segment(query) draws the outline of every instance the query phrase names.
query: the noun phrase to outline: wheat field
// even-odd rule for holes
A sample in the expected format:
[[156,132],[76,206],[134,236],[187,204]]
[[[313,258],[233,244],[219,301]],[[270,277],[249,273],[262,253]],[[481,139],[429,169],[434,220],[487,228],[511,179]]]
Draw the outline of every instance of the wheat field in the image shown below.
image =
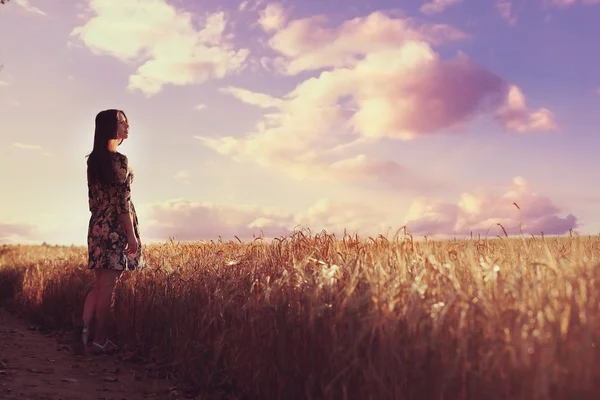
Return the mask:
[[[600,393],[600,370],[598,361],[599,329],[597,317],[599,303],[600,237],[526,237],[437,241],[416,241],[406,232],[393,239],[350,236],[338,237],[325,233],[298,232],[292,236],[268,242],[164,243],[144,246],[148,269],[124,274],[117,286],[113,303],[118,342],[140,358],[152,358],[189,388],[221,394],[221,398],[260,399],[595,399]],[[81,314],[84,296],[91,287],[93,274],[86,270],[87,254],[84,247],[14,246],[0,246],[0,302],[49,329],[69,329]]]

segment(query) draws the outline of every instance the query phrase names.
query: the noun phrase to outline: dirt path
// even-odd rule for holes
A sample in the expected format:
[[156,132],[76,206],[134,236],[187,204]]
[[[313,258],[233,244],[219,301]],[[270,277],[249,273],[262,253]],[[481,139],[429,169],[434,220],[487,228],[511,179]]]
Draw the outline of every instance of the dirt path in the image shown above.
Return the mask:
[[69,335],[42,333],[27,326],[26,322],[9,314],[0,307],[0,398],[9,400],[16,399],[23,400],[112,399],[170,399],[185,398],[167,380],[153,378],[153,372],[146,366],[125,360],[120,355],[78,356],[71,351]]

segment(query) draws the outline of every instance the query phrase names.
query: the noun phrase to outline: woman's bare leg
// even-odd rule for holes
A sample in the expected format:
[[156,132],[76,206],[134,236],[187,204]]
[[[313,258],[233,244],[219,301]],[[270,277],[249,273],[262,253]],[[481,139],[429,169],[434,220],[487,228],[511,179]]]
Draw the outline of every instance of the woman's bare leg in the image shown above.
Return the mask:
[[83,330],[88,332],[83,338],[84,342],[89,337],[91,333],[91,329],[96,311],[96,291],[96,283],[91,291],[87,295],[85,300],[82,318],[83,320]]
[[106,341],[108,324],[111,313],[111,304],[112,296],[117,280],[122,271],[106,270],[102,270],[96,270],[96,278],[95,295],[96,299],[95,316],[94,342],[103,345]]

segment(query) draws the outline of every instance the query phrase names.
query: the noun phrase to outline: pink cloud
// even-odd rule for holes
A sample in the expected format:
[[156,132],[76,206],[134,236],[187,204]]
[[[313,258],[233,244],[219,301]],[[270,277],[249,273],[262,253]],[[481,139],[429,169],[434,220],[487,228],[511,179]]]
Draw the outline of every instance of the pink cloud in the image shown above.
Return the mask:
[[215,239],[221,236],[230,240],[236,235],[241,238],[248,239],[255,235],[261,235],[261,229],[266,237],[276,237],[288,234],[293,227],[292,216],[274,211],[252,206],[230,205],[195,202],[190,200],[178,199],[150,205],[144,213],[147,224],[144,235],[153,240],[163,240],[169,237],[175,237],[178,241]]
[[275,210],[253,206],[216,204],[195,202],[190,200],[178,199],[150,205],[143,212],[146,227],[142,233],[149,241],[165,240],[171,237],[181,241],[207,240],[216,239],[220,236],[225,240],[231,240],[236,236],[243,240],[250,240],[254,237],[264,235],[267,239],[292,234],[295,230],[308,228],[315,232],[324,229],[331,233],[342,234],[344,229],[361,234],[376,234],[387,228],[384,211],[361,203],[344,201],[320,200],[304,212],[294,213],[285,213]]
[[498,0],[495,5],[495,6],[501,17],[511,25],[516,24],[516,18],[513,12],[513,6],[511,2],[507,0]]
[[456,203],[424,198],[415,199],[408,209],[406,216],[402,219],[399,210],[385,204],[348,200],[321,199],[304,211],[284,211],[255,206],[202,203],[183,199],[172,200],[147,206],[141,214],[145,222],[144,235],[148,241],[164,240],[170,237],[183,241],[191,240],[232,239],[236,236],[243,240],[251,240],[255,235],[270,238],[290,235],[296,230],[308,228],[314,233],[322,230],[339,235],[344,232],[357,233],[363,237],[393,232],[405,223],[412,234],[419,235],[438,236],[480,234],[485,235],[489,229],[490,235],[502,234],[502,229],[496,224],[501,223],[510,235],[520,234],[519,223],[525,234],[563,234],[578,227],[577,218],[571,214],[563,216],[559,207],[548,197],[535,193],[524,179],[517,177],[502,195],[478,190],[460,194]]
[[514,85],[510,85],[504,105],[498,110],[497,115],[498,120],[508,129],[512,131],[521,133],[537,131],[556,131],[559,129],[552,112],[546,108],[542,108],[532,111],[527,108],[525,97],[520,89]]
[[324,173],[329,174],[333,180],[353,183],[371,187],[374,185],[383,184],[383,187],[397,191],[400,190],[404,192],[416,190],[420,193],[435,189],[439,189],[443,186],[429,177],[423,176],[410,168],[405,167],[394,161],[374,159],[363,154],[360,154],[354,157],[343,159],[333,162],[328,168],[324,168]]
[[353,94],[359,109],[352,118],[353,126],[363,135],[370,137],[386,137],[407,140],[423,135],[432,134],[466,121],[479,112],[488,111],[500,102],[507,83],[504,80],[479,66],[463,55],[453,60],[442,60],[425,45],[418,43],[412,43],[397,51],[368,55],[355,69],[356,84]]
[[424,235],[446,234],[453,235],[485,234],[489,231],[491,235],[502,233],[501,229],[497,224],[502,224],[506,230],[508,234],[520,234],[521,230],[526,234],[563,234],[578,227],[577,218],[572,214],[560,216],[561,210],[550,198],[534,193],[528,183],[523,178],[516,178],[503,196],[481,191],[477,191],[470,193],[463,193],[457,203],[450,203],[427,199],[419,199],[414,201],[407,216],[409,230],[415,234]]
[[455,5],[460,4],[463,0],[432,0],[420,6],[420,11],[425,14],[429,15],[443,12],[448,8]]
[[600,0],[545,0],[547,4],[548,3],[555,6],[562,7],[568,7],[576,4],[591,5],[595,5],[600,4]]
[[37,230],[31,225],[18,223],[0,222],[0,244],[21,243],[30,240]]

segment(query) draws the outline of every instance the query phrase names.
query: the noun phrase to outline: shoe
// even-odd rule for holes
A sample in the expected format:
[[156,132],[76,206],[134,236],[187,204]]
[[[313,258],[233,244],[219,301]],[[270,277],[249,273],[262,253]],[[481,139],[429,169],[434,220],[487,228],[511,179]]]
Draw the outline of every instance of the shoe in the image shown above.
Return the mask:
[[108,339],[107,339],[103,346],[94,341],[90,350],[94,354],[110,354],[115,352],[119,349],[118,348],[113,342]]
[[82,340],[84,345],[87,346],[89,342],[89,330],[87,326],[84,326],[83,330],[82,328],[81,338]]

